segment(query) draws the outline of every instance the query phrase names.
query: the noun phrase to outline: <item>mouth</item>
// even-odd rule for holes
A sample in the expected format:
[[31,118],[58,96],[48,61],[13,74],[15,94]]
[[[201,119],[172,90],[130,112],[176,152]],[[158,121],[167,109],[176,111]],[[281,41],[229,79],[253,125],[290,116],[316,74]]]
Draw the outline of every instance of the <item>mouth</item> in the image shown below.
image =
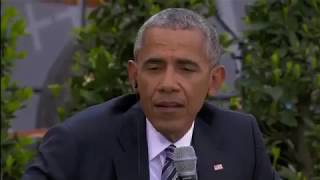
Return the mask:
[[181,102],[173,101],[160,101],[162,102],[158,102],[154,104],[154,107],[158,110],[162,112],[175,112],[180,110],[185,107],[184,106]]

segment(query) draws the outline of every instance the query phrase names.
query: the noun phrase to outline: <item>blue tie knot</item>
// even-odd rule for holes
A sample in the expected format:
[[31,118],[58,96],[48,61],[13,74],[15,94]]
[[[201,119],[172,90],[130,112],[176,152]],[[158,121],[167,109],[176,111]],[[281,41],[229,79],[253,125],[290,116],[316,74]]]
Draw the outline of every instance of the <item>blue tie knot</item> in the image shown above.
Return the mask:
[[172,144],[165,149],[166,157],[167,158],[171,160],[173,160],[173,157],[174,151],[176,147],[174,144]]

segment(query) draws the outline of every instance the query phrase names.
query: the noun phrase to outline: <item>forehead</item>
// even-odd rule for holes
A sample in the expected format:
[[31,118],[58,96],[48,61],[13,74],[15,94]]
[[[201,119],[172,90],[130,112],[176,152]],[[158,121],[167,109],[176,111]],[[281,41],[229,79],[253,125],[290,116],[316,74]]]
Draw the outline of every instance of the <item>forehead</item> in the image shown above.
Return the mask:
[[160,56],[160,57],[164,56],[167,58],[171,57],[172,58],[183,58],[188,57],[188,59],[207,59],[206,42],[203,34],[200,30],[196,29],[173,29],[153,27],[146,30],[143,37],[143,41],[142,46],[138,54],[138,60],[142,60],[150,57],[151,56]]

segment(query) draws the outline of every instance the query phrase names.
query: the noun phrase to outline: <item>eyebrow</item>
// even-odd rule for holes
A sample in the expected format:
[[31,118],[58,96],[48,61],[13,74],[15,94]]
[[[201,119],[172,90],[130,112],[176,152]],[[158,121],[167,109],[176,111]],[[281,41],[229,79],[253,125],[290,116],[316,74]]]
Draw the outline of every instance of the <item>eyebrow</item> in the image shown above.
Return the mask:
[[[190,65],[196,68],[200,68],[200,67],[197,63],[190,59],[184,58],[178,58],[177,60],[177,64],[180,65]],[[165,63],[163,59],[155,57],[151,57],[153,58],[150,58],[145,61],[142,66],[144,67],[151,64],[163,64]]]
[[159,58],[151,58],[147,59],[144,63],[145,64],[149,64],[152,63],[150,64],[155,63],[162,63],[163,61],[163,59]]

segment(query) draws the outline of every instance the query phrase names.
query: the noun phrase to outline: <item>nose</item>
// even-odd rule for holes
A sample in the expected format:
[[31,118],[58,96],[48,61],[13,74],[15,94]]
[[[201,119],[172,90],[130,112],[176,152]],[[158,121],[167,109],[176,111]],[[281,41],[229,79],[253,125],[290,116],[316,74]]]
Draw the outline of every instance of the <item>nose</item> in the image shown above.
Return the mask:
[[170,93],[179,91],[179,85],[178,83],[176,74],[173,68],[169,68],[169,66],[163,73],[159,86],[159,91],[165,93]]

